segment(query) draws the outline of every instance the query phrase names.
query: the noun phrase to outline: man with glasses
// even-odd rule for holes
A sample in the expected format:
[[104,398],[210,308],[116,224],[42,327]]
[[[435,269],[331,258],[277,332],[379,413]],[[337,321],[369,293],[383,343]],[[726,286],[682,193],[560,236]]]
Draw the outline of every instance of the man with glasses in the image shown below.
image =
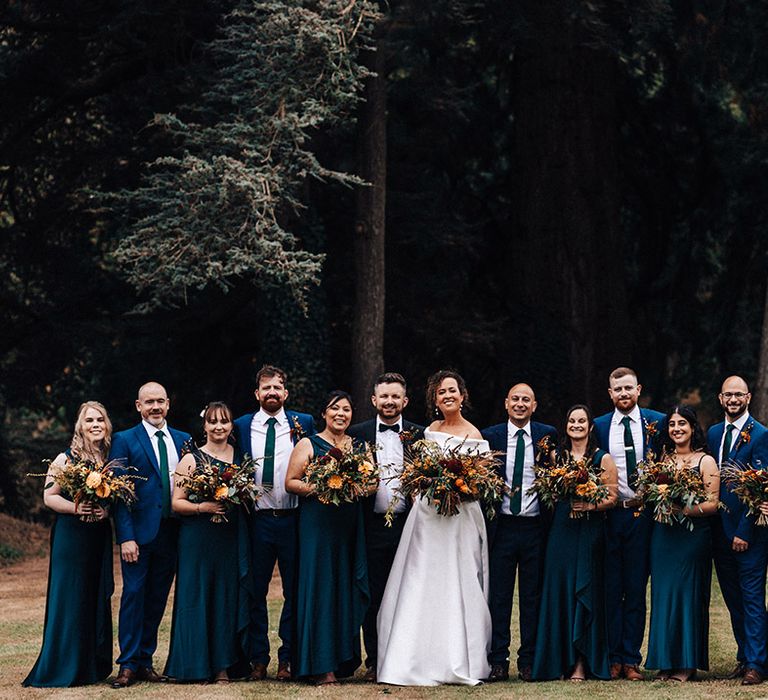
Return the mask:
[[[768,561],[768,529],[755,526],[753,517],[748,516],[744,505],[731,491],[731,486],[721,479],[720,498],[725,507],[713,521],[713,553],[716,571],[724,599],[730,614],[732,627],[737,644],[737,666],[728,678],[742,678],[742,685],[754,685],[762,683],[765,672],[768,636],[768,623],[766,619],[766,565]],[[748,409],[751,397],[747,383],[740,376],[730,376],[723,382],[719,401],[725,413],[724,420],[710,428],[707,434],[708,449],[722,467],[730,465],[745,468],[763,469],[768,467],[768,430],[750,416]]]

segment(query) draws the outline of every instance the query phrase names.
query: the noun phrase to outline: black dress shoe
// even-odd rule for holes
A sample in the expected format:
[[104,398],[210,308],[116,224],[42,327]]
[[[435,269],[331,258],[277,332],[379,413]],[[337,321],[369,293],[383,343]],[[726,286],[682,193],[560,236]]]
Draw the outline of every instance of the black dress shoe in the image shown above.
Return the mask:
[[524,666],[518,668],[518,678],[526,682],[530,682],[533,680],[532,673],[532,666]]
[[745,665],[740,662],[738,662],[733,671],[729,674],[724,677],[729,680],[734,680],[739,678],[743,678],[747,670]]
[[508,668],[502,664],[493,664],[489,676],[485,680],[490,683],[504,681],[508,680],[509,678]]
[[128,687],[136,682],[136,674],[132,669],[125,667],[121,667],[118,675],[111,684],[111,688],[118,689]]

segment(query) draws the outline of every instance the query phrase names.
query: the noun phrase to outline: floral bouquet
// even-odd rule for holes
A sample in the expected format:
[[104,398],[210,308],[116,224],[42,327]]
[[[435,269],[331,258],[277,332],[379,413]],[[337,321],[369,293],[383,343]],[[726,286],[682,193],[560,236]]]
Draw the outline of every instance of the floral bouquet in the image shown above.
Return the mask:
[[[76,509],[82,503],[88,503],[105,509],[118,500],[130,506],[137,501],[133,480],[144,477],[128,474],[117,474],[115,470],[126,471],[117,460],[99,464],[89,460],[73,458],[63,466],[52,465],[48,473],[38,474],[28,474],[28,476],[43,477],[50,475],[63,492],[72,498]],[[80,520],[87,522],[95,522],[99,519],[93,515],[81,515]],[[45,486],[49,489],[52,483]]]
[[663,452],[657,461],[652,453],[639,465],[636,491],[643,508],[652,508],[654,521],[668,525],[678,522],[693,531],[693,523],[689,517],[683,514],[682,510],[708,501],[708,494],[702,477],[698,470],[688,467],[678,467],[672,457]]
[[[207,501],[215,501],[221,503],[228,511],[240,504],[247,508],[249,502],[255,502],[265,492],[265,488],[255,483],[254,476],[256,465],[250,455],[245,455],[241,464],[229,464],[223,469],[213,460],[200,450],[196,454],[196,465],[188,476],[178,477],[178,485],[186,490],[188,500],[192,503],[201,503]],[[214,523],[228,522],[226,514],[211,514],[210,520]]]
[[768,470],[751,468],[747,469],[735,464],[729,464],[721,468],[721,479],[730,486],[732,491],[747,508],[748,515],[757,517],[755,523],[759,526],[768,526],[768,517],[761,513],[759,507],[762,502],[768,501]]
[[372,493],[378,487],[379,471],[372,459],[368,449],[352,448],[343,449],[336,447],[331,448],[326,454],[311,460],[306,467],[304,480],[308,484],[314,486],[314,493],[320,502],[326,505],[354,502]]
[[[509,490],[503,478],[496,472],[498,452],[461,452],[462,445],[455,448],[444,448],[434,441],[423,439],[414,443],[404,456],[403,472],[398,476],[400,483],[397,491],[405,498],[426,498],[440,515],[451,516],[458,514],[461,501],[479,501],[485,505],[491,518],[495,515],[495,506]],[[391,515],[399,498],[397,494],[390,504],[386,515],[387,523],[391,525]]]
[[[609,488],[600,482],[602,468],[586,458],[576,460],[568,450],[558,455],[555,465],[551,466],[544,463],[534,464],[535,479],[530,491],[536,493],[541,503],[546,506],[553,507],[555,503],[567,500],[580,501],[597,505],[609,495]],[[586,516],[588,512],[570,510],[569,518],[579,519]]]

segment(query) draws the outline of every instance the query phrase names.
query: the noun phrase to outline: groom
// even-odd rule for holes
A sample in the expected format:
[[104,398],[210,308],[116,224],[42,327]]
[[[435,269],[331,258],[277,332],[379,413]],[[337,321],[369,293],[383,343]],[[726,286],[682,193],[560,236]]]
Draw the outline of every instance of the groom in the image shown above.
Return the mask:
[[540,457],[544,439],[548,438],[552,448],[556,446],[557,432],[553,426],[530,421],[537,407],[534,391],[528,384],[520,383],[511,387],[504,403],[509,420],[481,431],[492,450],[501,452],[501,474],[507,485],[514,488],[514,494],[504,497],[494,519],[489,522],[489,605],[492,621],[491,650],[488,659],[491,669],[488,682],[508,680],[510,632],[515,576],[519,574],[519,604],[520,644],[517,661],[518,675],[522,680],[531,681],[540,591],[540,577],[544,546],[545,530],[538,496],[528,493],[534,478],[534,465]]
[[376,676],[378,641],[376,620],[386,584],[407,516],[408,504],[403,498],[395,505],[392,526],[387,526],[384,517],[398,483],[397,477],[403,470],[404,449],[410,443],[423,437],[424,427],[405,421],[401,413],[408,403],[406,382],[403,376],[397,373],[389,372],[381,375],[375,380],[371,400],[377,412],[377,418],[349,427],[348,434],[354,439],[365,442],[372,448],[374,458],[380,469],[381,479],[376,493],[364,502],[364,510],[369,582],[371,601],[363,623],[363,635],[367,655],[365,680],[375,682]]
[[157,631],[163,615],[176,567],[178,520],[171,515],[171,499],[173,474],[180,458],[181,446],[191,435],[168,427],[166,419],[170,404],[165,388],[157,382],[149,382],[140,387],[135,404],[142,420],[135,428],[114,434],[109,457],[136,471],[127,472],[138,477],[135,481],[137,503],[131,510],[118,500],[115,506],[116,541],[120,545],[123,586],[119,617],[119,674],[112,683],[113,688],[128,687],[138,680],[157,682],[166,680],[153,669],[152,658],[157,646]]

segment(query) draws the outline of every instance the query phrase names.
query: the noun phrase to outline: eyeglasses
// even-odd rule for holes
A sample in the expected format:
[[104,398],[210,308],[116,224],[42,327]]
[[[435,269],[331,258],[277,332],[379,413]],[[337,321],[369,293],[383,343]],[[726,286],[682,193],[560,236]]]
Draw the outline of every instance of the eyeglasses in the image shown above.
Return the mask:
[[748,394],[744,392],[724,392],[719,395],[728,400],[732,398],[740,399],[744,399]]

